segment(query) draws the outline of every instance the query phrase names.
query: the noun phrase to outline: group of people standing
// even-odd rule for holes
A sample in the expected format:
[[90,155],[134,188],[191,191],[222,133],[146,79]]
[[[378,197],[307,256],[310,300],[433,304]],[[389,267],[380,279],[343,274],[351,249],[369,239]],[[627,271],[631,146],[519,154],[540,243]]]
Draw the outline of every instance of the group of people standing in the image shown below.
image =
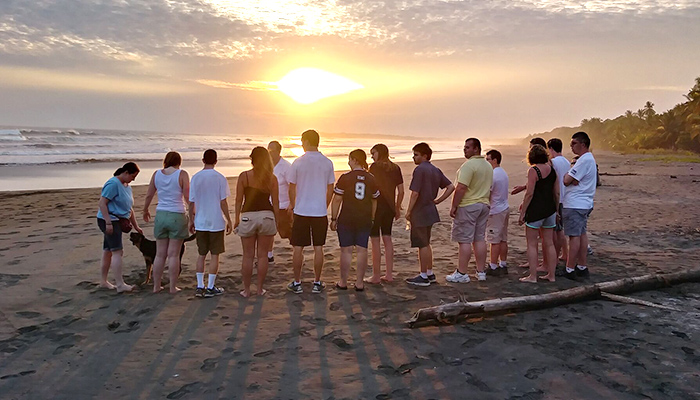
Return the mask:
[[[366,153],[358,148],[348,155],[349,172],[342,174],[336,182],[333,163],[318,150],[320,138],[315,130],[307,130],[300,136],[304,154],[291,163],[281,157],[282,144],[274,140],[266,147],[255,147],[250,154],[252,168],[239,174],[235,197],[235,218],[231,221],[227,199],[230,193],[227,179],[215,169],[218,154],[211,149],[204,152],[202,169],[190,179],[186,171],[180,169],[182,158],[177,152],[168,152],[162,167],[153,174],[144,203],[143,221],[150,222],[149,206],[154,196],[158,195],[154,228],[157,250],[153,265],[153,292],[161,291],[162,274],[167,263],[170,280],[169,293],[177,293],[182,241],[195,233],[198,250],[195,297],[213,297],[224,293],[224,289],[215,286],[220,254],[225,251],[224,236],[236,231],[241,238],[243,252],[241,297],[250,297],[253,269],[257,266],[257,295],[265,295],[264,285],[269,263],[274,262],[274,237],[278,233],[293,246],[293,280],[286,286],[292,293],[302,293],[302,271],[305,247],[312,246],[314,275],[311,291],[318,294],[326,288],[321,279],[328,228],[337,233],[341,250],[339,279],[335,285],[336,290],[348,290],[353,249],[357,252],[357,273],[353,285],[356,291],[363,291],[366,284],[394,281],[392,226],[401,216],[404,191],[401,168],[390,160],[388,147],[380,143],[371,148],[372,165],[368,166]],[[476,137],[465,140],[464,153],[467,161],[459,168],[455,184],[430,162],[432,151],[427,142],[413,146],[413,160],[416,165],[409,187],[410,195],[405,217],[412,247],[418,248],[419,274],[405,282],[418,286],[429,286],[437,280],[433,270],[433,255],[430,243],[432,226],[440,220],[436,206],[451,196],[452,240],[458,243],[458,268],[446,277],[447,282],[464,283],[471,281],[466,268],[474,252],[477,280],[507,274],[509,191],[508,174],[501,168],[502,154],[494,149],[481,156],[481,143]],[[530,273],[520,281],[537,282],[538,269],[547,272],[541,279],[554,281],[559,248],[567,260],[565,276],[574,279],[587,276],[586,257],[586,221],[591,212],[596,185],[596,165],[590,150],[590,139],[583,131],[572,136],[571,149],[580,158],[570,167],[561,153],[562,140],[552,139],[547,143],[532,143],[527,158],[530,166],[526,185],[516,187],[511,193],[526,191],[519,213],[519,223],[526,225],[527,251]],[[128,220],[137,232],[143,233],[133,211],[133,196],[129,185],[139,173],[138,165],[131,162],[119,168],[103,187],[97,215],[99,228],[104,232],[101,286],[123,292],[133,289],[122,278],[122,220]],[[372,275],[365,281],[370,237],[372,245]],[[386,271],[382,276],[380,247],[384,244]],[[543,266],[538,265],[538,238],[542,240]],[[205,260],[210,256],[208,282],[204,282]],[[110,267],[116,275],[116,286],[107,280]],[[486,266],[487,242],[491,245],[491,257]]]

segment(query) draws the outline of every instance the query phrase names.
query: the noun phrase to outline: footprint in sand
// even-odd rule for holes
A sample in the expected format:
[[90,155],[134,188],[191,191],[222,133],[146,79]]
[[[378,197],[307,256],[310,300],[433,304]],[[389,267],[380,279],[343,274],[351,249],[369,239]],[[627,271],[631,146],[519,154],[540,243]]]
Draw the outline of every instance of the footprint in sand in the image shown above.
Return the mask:
[[259,352],[254,354],[254,357],[266,357],[275,353],[275,350],[269,350],[267,351]]
[[3,380],[13,378],[17,378],[22,376],[31,375],[37,372],[34,370],[26,370],[28,371],[23,371],[16,374],[7,375],[0,377],[0,380]]
[[113,331],[118,328],[121,324],[115,320],[107,325],[107,327],[109,331]]
[[337,337],[332,340],[332,343],[336,345],[339,349],[344,350],[349,350],[353,348],[353,345],[350,344],[342,338]]
[[75,346],[72,344],[66,344],[58,347],[54,350],[53,355],[57,355],[60,354],[66,350]]
[[217,366],[218,364],[218,358],[211,358],[203,360],[203,364],[200,368],[202,371],[207,372],[213,371]]
[[525,374],[524,376],[529,379],[535,379],[539,377],[540,375],[546,371],[546,368],[530,368]]
[[140,310],[139,310],[134,314],[138,316],[149,313],[153,310],[150,308],[145,308]]
[[486,392],[492,392],[493,390],[484,382],[477,377],[475,376],[470,373],[465,373],[466,377],[466,382],[475,387],[481,391]]
[[169,399],[178,399],[190,393],[197,392],[200,390],[201,382],[197,381],[197,382],[190,383],[182,386],[181,388],[176,391],[172,392],[166,396]]
[[42,314],[38,312],[28,311],[20,311],[15,314],[17,315],[24,318],[31,319],[35,318],[42,315]]

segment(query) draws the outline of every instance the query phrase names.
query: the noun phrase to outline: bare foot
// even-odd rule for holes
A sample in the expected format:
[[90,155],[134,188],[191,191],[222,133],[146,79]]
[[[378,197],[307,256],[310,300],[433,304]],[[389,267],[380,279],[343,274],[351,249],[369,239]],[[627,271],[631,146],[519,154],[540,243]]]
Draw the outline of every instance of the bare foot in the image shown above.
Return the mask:
[[382,278],[380,277],[376,277],[372,276],[371,278],[368,278],[363,281],[370,284],[380,284],[382,280]]
[[519,282],[533,283],[537,283],[537,277],[533,277],[530,275],[518,279],[521,281]]
[[538,272],[547,272],[549,271],[545,268],[541,266],[540,266],[535,270]]
[[154,286],[153,292],[154,294],[157,293],[161,292],[164,288],[165,287],[160,286],[162,287],[156,288]]
[[523,268],[529,268],[529,262],[525,262],[523,263],[518,265],[518,267]]
[[121,285],[117,285],[116,287],[117,293],[128,292],[132,291],[133,287],[133,286],[125,284]]
[[550,282],[555,282],[555,277],[553,274],[551,277],[548,273],[547,275],[541,276],[537,279],[544,280],[546,280]]
[[561,258],[560,256],[558,260],[561,261],[567,261],[567,258],[562,256]]
[[101,288],[112,290],[116,288],[117,287],[109,282],[105,282],[103,283],[102,283],[98,286]]
[[173,291],[172,289],[168,292],[171,294],[175,294],[181,291],[182,289],[178,287],[174,287],[176,288]]
[[263,289],[259,289],[257,293],[258,296],[264,296],[267,292],[267,290]]
[[243,290],[239,292],[239,293],[242,297],[247,298],[251,295],[250,294],[249,290]]
[[380,278],[382,281],[389,282],[393,282],[394,280],[393,276],[391,275],[385,275]]

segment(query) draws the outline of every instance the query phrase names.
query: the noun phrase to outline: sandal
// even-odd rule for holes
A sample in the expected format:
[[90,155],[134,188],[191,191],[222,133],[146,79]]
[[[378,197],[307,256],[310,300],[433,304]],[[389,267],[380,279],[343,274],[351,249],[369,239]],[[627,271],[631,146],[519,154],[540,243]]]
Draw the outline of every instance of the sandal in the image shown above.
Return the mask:
[[339,290],[346,290],[349,288],[346,286],[342,286],[338,284],[340,283],[336,283],[335,286],[336,289]]

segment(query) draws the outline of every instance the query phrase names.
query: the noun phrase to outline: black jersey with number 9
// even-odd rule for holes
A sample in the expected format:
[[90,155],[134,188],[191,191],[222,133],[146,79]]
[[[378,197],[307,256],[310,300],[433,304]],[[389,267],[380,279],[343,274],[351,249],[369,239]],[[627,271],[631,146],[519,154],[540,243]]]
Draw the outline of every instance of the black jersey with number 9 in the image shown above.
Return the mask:
[[368,172],[363,170],[354,170],[340,176],[336,184],[334,191],[336,194],[341,195],[343,200],[342,207],[338,220],[339,224],[350,226],[371,226],[372,199],[378,198],[380,193],[374,176]]

